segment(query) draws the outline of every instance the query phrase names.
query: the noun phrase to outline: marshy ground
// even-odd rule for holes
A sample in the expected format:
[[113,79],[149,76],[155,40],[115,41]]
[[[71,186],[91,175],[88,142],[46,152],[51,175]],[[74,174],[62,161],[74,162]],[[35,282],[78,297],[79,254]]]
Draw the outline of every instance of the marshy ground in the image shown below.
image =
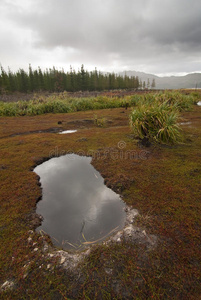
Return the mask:
[[[200,232],[201,220],[200,210],[201,206],[201,107],[194,105],[193,111],[182,113],[182,127],[185,138],[183,143],[172,146],[156,145],[152,144],[148,149],[140,145],[133,135],[129,126],[129,116],[131,109],[118,108],[63,114],[49,114],[37,116],[0,117],[0,178],[1,182],[0,195],[0,269],[1,299],[199,299],[201,292],[201,236]],[[37,224],[33,218],[37,200],[41,198],[41,191],[36,174],[32,172],[34,166],[51,157],[65,154],[66,153],[76,153],[82,155],[93,155],[92,163],[105,179],[107,186],[120,193],[127,204],[139,211],[139,216],[135,218],[134,225],[157,237],[157,244],[151,248],[145,243],[123,240],[119,243],[93,246],[89,255],[85,257],[77,268],[72,271],[62,267],[61,261],[51,254],[54,250],[48,237],[44,237],[34,231]],[[60,135],[57,131],[78,129],[76,133]]]

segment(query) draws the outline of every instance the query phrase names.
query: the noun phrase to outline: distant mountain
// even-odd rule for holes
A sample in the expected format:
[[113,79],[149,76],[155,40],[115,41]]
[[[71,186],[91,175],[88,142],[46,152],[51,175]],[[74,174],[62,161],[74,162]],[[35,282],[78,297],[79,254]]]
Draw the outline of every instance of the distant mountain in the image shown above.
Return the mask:
[[126,74],[128,76],[138,76],[141,81],[145,81],[147,83],[148,78],[151,84],[154,78],[156,85],[156,89],[172,89],[189,88],[193,88],[198,87],[196,88],[201,88],[201,73],[196,73],[188,74],[184,76],[172,76],[160,77],[152,74],[148,74],[143,72],[131,71],[126,71],[124,72],[118,73],[123,76]]

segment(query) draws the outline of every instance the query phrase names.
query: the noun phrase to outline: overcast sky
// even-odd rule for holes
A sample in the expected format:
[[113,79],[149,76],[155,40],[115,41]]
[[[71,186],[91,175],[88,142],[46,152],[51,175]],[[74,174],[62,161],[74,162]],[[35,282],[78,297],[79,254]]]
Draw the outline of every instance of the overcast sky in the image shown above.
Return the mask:
[[95,66],[99,70],[113,72],[133,70],[160,75],[178,75],[195,72],[201,72],[201,0],[0,0],[0,64],[7,70],[8,65],[13,72],[21,68],[28,69],[29,62],[35,70],[39,65],[42,69],[54,67],[58,69],[63,67],[65,71],[69,71],[71,65],[77,71],[83,63],[87,70],[94,70]]

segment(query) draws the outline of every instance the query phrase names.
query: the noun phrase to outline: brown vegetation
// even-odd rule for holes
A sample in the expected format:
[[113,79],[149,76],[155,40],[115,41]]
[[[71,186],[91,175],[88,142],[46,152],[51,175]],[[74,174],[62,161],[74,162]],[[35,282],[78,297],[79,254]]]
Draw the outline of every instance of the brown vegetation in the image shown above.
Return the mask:
[[[183,113],[185,142],[176,146],[152,145],[148,149],[138,145],[128,125],[130,110],[121,108],[63,114],[52,114],[30,117],[0,117],[0,178],[1,182],[0,201],[0,237],[1,241],[0,262],[0,285],[10,281],[12,287],[1,291],[1,299],[144,299],[198,299],[201,292],[201,251],[200,236],[201,216],[200,212],[201,204],[200,190],[201,168],[201,108],[195,105],[193,111]],[[121,193],[126,203],[139,210],[140,216],[135,220],[136,226],[144,228],[146,232],[157,236],[157,247],[151,250],[145,245],[135,244],[125,241],[119,244],[95,246],[77,271],[73,273],[60,267],[56,259],[44,251],[45,242],[51,245],[49,238],[31,231],[34,227],[34,210],[37,201],[41,196],[41,191],[36,174],[32,172],[34,166],[45,159],[57,155],[61,155],[71,152],[93,156],[92,163],[105,179],[108,186]],[[97,127],[94,121],[94,114],[100,119],[106,119],[104,127]],[[76,133],[64,135],[56,134],[60,130],[79,129]]]

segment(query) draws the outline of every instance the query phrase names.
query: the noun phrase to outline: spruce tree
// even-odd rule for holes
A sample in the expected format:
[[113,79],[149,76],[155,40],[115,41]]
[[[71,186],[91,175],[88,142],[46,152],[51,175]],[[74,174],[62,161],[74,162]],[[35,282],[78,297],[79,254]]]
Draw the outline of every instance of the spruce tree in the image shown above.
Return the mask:
[[11,91],[10,90],[9,78],[7,74],[4,70],[2,66],[1,67],[1,86],[2,84],[1,91],[2,93],[7,92]]
[[147,82],[147,89],[151,88],[150,87],[150,81],[148,77]]
[[151,87],[153,90],[156,86],[155,79],[153,78],[151,86]]

